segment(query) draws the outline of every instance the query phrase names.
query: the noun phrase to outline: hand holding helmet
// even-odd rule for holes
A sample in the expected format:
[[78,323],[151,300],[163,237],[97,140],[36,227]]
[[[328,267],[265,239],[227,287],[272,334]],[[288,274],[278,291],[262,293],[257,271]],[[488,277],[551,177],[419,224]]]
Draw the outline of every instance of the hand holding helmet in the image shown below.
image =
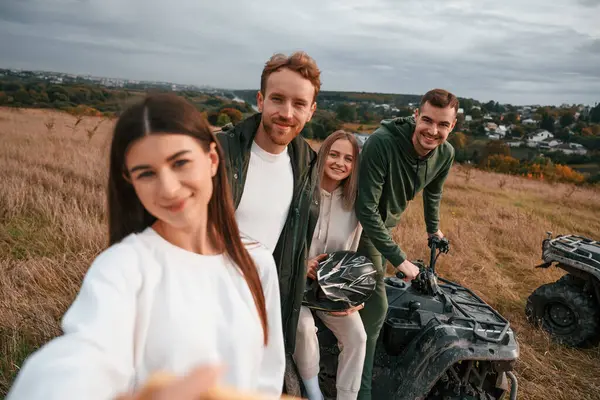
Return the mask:
[[321,254],[313,258],[308,261],[307,270],[307,277],[311,279],[316,280],[317,278],[317,271],[319,264],[319,262],[327,258],[327,254]]
[[305,290],[303,304],[312,309],[330,312],[344,312],[360,306],[370,297],[375,288],[377,272],[372,262],[366,257],[351,251],[336,251],[328,254],[319,262],[316,273],[316,279],[308,284]]

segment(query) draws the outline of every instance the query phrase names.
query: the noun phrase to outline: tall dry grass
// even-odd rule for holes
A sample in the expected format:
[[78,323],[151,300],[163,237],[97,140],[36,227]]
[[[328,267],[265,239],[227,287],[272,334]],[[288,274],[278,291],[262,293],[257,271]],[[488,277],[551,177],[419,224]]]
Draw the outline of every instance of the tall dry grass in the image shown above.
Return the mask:
[[[92,136],[88,133],[100,122],[98,118],[85,118],[73,129],[76,118],[62,113],[37,110],[0,110],[0,168],[3,178],[0,187],[0,355],[0,393],[5,393],[24,358],[37,347],[59,333],[60,318],[75,296],[82,278],[92,259],[105,246],[105,187],[108,141],[112,122],[104,121]],[[527,295],[539,285],[559,278],[563,272],[555,269],[541,270],[532,268],[540,261],[541,243],[546,231],[557,233],[576,233],[598,238],[600,230],[600,191],[589,189],[577,189],[561,184],[553,185],[457,167],[453,169],[447,184],[442,205],[441,229],[451,240],[451,252],[439,258],[439,273],[472,289],[509,319],[519,341],[521,353],[516,367],[520,385],[519,400],[544,399],[555,400],[600,398],[600,349],[572,350],[553,344],[547,336],[526,323],[523,312]],[[412,259],[428,259],[422,205],[420,198],[408,207],[394,236]]]
[[91,137],[87,130],[93,130],[100,118],[84,118],[76,127],[77,118],[65,113],[1,108],[0,113],[0,168],[2,175],[0,193],[0,394],[6,392],[23,358],[39,345],[59,333],[59,320],[75,295],[85,272],[94,256],[103,248],[105,241],[104,211],[108,137],[112,123],[106,120]]

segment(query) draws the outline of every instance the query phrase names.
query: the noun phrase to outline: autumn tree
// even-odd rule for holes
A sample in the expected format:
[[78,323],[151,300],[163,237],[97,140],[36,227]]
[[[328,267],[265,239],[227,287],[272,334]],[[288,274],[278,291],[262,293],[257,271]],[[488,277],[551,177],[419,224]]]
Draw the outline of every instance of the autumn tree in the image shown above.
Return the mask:
[[485,147],[483,148],[480,161],[480,165],[485,166],[487,163],[487,159],[491,156],[495,155],[510,156],[510,148],[505,144],[499,141],[492,140],[486,143]]
[[494,154],[487,157],[484,164],[484,168],[493,171],[508,174],[517,174],[520,168],[520,164],[519,160],[512,157],[508,155],[498,154]]
[[224,113],[220,113],[218,116],[216,125],[221,127],[231,122],[231,121],[228,115]]
[[228,107],[220,110],[221,115],[222,114],[226,114],[234,125],[241,121],[243,119],[243,115],[241,111],[237,109]]

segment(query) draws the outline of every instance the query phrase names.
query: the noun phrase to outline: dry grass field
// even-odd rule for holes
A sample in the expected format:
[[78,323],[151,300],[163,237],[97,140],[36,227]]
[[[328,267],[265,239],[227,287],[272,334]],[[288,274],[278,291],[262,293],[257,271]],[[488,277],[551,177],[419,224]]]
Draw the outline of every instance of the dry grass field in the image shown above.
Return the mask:
[[[109,137],[113,122],[106,120],[94,131],[101,118],[86,118],[73,128],[77,118],[60,112],[36,110],[11,110],[0,108],[0,169],[2,173],[0,196],[0,393],[5,394],[24,357],[38,346],[59,333],[60,318],[75,296],[82,278],[92,259],[105,245],[105,182]],[[451,251],[439,258],[439,274],[472,289],[509,319],[520,343],[520,359],[517,365],[520,400],[600,399],[600,349],[578,350],[568,349],[552,343],[546,335],[527,324],[523,312],[527,296],[539,285],[559,278],[563,274],[559,269],[539,270],[532,267],[540,262],[541,242],[547,230],[556,233],[575,233],[598,238],[600,234],[600,190],[578,189],[562,184],[554,185],[479,171],[455,166],[448,181],[442,205],[441,229],[450,239]],[[412,258],[428,258],[422,206],[420,199],[409,206],[394,236]],[[50,130],[48,123],[53,120],[55,125]]]

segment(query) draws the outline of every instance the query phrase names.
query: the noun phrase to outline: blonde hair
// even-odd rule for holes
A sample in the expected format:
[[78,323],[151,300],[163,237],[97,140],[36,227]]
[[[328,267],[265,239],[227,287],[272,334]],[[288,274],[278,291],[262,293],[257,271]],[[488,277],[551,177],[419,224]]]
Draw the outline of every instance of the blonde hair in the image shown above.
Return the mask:
[[343,208],[349,212],[354,206],[357,194],[359,159],[359,146],[354,134],[341,130],[337,130],[327,137],[321,145],[318,155],[317,161],[318,185],[320,186],[324,173],[325,166],[328,155],[333,144],[338,140],[348,140],[352,144],[353,150],[353,165],[349,176],[343,180],[341,184],[342,188],[342,192]]

